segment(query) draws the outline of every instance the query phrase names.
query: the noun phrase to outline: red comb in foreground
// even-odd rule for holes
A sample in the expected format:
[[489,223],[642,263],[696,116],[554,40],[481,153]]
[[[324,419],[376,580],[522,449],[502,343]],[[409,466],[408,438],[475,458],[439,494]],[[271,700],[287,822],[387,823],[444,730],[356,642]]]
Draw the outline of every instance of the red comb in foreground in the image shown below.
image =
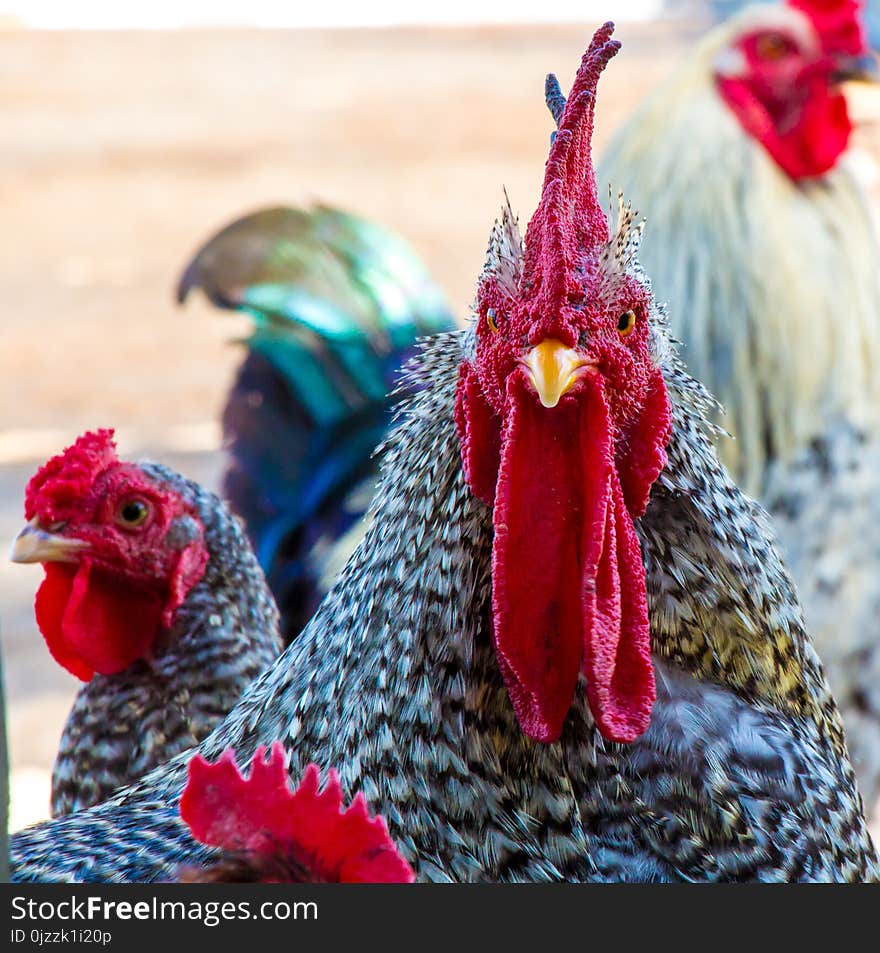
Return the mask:
[[862,0],[789,0],[789,5],[805,14],[811,21],[820,39],[823,51],[828,54],[843,54],[858,55],[868,51],[866,35],[861,19]]
[[91,486],[98,475],[118,461],[112,428],[84,433],[69,447],[46,462],[29,481],[25,495],[25,516],[29,521],[38,515],[45,523],[65,520]]
[[320,771],[315,764],[309,764],[296,791],[290,789],[284,747],[276,741],[267,759],[265,746],[257,748],[247,779],[237,768],[233,749],[227,749],[214,764],[196,754],[188,764],[188,781],[180,802],[180,815],[197,841],[232,852],[288,860],[291,867],[305,872],[305,879],[314,882],[364,883],[412,883],[415,877],[411,868],[399,854],[381,817],[371,817],[363,795],[358,792],[348,809],[343,808],[342,790],[336,771],[330,770],[323,790],[319,790]]

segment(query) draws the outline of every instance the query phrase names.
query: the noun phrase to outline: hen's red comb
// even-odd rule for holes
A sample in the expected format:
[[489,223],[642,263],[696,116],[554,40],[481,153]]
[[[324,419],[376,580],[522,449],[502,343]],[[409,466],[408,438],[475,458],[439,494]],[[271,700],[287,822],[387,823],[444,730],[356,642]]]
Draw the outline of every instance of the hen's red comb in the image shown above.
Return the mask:
[[867,52],[868,47],[865,30],[861,21],[862,0],[789,0],[789,5],[793,8],[801,11],[810,19],[817,33],[824,52],[828,54],[842,54],[857,55]]
[[69,447],[42,466],[27,485],[25,496],[25,517],[29,520],[38,515],[45,522],[66,520],[72,510],[100,473],[118,462],[113,429],[101,429],[83,434]]
[[370,816],[363,794],[356,795],[348,809],[343,809],[342,789],[336,772],[330,769],[324,789],[319,791],[320,772],[316,765],[310,763],[297,790],[290,788],[283,745],[276,741],[267,759],[265,746],[259,746],[253,759],[249,778],[245,778],[236,765],[233,749],[227,749],[213,765],[197,754],[188,764],[188,781],[180,802],[180,814],[196,840],[232,852],[286,856],[310,873],[310,880],[325,882],[411,883],[415,875],[390,838],[383,818]]
[[522,283],[531,286],[536,313],[553,313],[570,304],[582,285],[583,276],[578,274],[585,253],[608,240],[608,224],[598,199],[590,146],[593,128],[596,86],[600,75],[607,63],[619,51],[620,43],[610,39],[615,25],[609,21],[597,30],[582,60],[569,97],[559,121],[558,128],[546,165],[541,201],[527,229]]

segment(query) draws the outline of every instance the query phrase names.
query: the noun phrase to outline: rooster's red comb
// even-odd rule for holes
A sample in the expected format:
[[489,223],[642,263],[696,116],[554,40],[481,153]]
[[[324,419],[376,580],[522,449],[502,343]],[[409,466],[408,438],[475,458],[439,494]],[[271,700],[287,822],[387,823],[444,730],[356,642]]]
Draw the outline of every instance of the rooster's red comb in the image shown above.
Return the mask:
[[558,129],[546,164],[541,201],[528,227],[525,244],[523,283],[528,286],[539,311],[552,314],[571,302],[571,298],[579,292],[582,282],[582,263],[586,253],[608,240],[607,220],[599,203],[591,154],[596,89],[599,77],[607,63],[619,50],[620,43],[611,39],[614,25],[608,22],[598,29],[583,57],[567,103],[558,102]]
[[29,521],[38,515],[47,522],[64,520],[101,472],[118,462],[112,429],[101,429],[83,434],[69,447],[43,465],[29,482],[25,494],[25,516]]
[[861,19],[862,0],[788,0],[790,6],[804,13],[811,21],[818,36],[824,52],[828,54],[838,54],[858,55],[867,52],[868,46],[865,32]]
[[331,769],[322,791],[318,766],[310,763],[296,791],[290,788],[283,745],[276,741],[268,758],[262,745],[255,753],[248,779],[237,769],[233,749],[227,749],[213,765],[197,754],[188,764],[188,781],[180,802],[180,814],[196,840],[235,853],[284,856],[315,881],[386,883],[413,882],[414,876],[412,869],[397,851],[382,817],[371,817],[363,794],[358,794],[347,809],[343,808],[342,788],[336,772]]

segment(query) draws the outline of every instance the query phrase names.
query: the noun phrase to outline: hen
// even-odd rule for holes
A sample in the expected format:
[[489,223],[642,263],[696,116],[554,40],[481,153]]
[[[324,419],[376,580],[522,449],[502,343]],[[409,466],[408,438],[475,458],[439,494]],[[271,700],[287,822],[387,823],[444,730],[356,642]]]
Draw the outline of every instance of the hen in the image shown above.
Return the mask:
[[[836,708],[760,508],[739,491],[716,460],[705,392],[683,369],[637,256],[641,230],[622,201],[612,233],[597,199],[590,149],[597,77],[618,48],[608,23],[598,30],[581,64],[547,162],[541,201],[522,245],[509,207],[492,233],[472,327],[427,341],[408,375],[422,389],[409,399],[386,447],[372,525],[310,624],[200,748],[209,760],[231,746],[243,757],[277,738],[289,749],[294,777],[310,762],[339,765],[344,790],[359,784],[371,809],[383,815],[399,848],[422,881],[876,881],[879,863],[866,827]],[[186,757],[180,757],[95,809],[20,832],[12,844],[16,879],[148,880],[178,864],[195,846],[185,828],[150,818],[156,804],[173,804],[183,789]]]
[[619,132],[603,158],[598,180],[638,192],[639,206],[652,224],[641,256],[659,298],[669,302],[672,334],[683,342],[686,365],[719,399],[726,413],[720,422],[737,439],[721,441],[721,455],[736,478],[767,506],[774,518],[782,551],[798,587],[809,626],[842,712],[857,774],[869,806],[880,793],[880,413],[880,250],[868,199],[847,167],[846,149],[852,127],[838,81],[861,71],[868,53],[854,0],[794,0],[746,10],[707,36],[681,69],[643,104]]
[[40,469],[27,486],[25,515],[29,522],[13,544],[12,560],[24,563],[42,562],[46,573],[35,600],[36,619],[54,660],[84,682],[66,722],[52,776],[52,812],[55,817],[100,802],[116,789],[199,742],[224,718],[247,685],[281,652],[277,610],[239,523],[216,496],[157,463],[133,464],[119,461],[110,430],[87,433]]
[[248,313],[255,321],[246,356],[230,393],[223,417],[224,437],[231,458],[223,489],[234,510],[245,519],[249,536],[281,610],[283,635],[292,640],[308,621],[364,531],[363,517],[375,489],[378,464],[372,453],[384,436],[400,394],[395,392],[399,368],[411,354],[417,337],[455,326],[441,295],[408,245],[387,230],[348,213],[319,205],[310,211],[276,207],[252,213],[224,228],[201,248],[182,276],[177,293],[181,302],[198,286],[215,305]]

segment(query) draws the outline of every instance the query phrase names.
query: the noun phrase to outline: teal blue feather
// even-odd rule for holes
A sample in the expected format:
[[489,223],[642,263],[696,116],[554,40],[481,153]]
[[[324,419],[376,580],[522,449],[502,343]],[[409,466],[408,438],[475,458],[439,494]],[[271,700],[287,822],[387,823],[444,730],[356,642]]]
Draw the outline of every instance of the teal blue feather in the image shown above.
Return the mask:
[[259,211],[233,222],[208,241],[185,270],[177,290],[180,302],[197,286],[219,307],[241,311],[253,319],[253,330],[247,342],[249,352],[231,392],[224,415],[224,433],[231,458],[224,487],[233,506],[247,521],[249,534],[281,608],[285,633],[292,639],[319,604],[343,543],[350,545],[352,532],[362,517],[375,480],[377,465],[371,454],[389,427],[396,374],[418,338],[454,326],[444,298],[411,248],[402,239],[378,225],[339,210],[319,206],[311,210],[276,208]]

